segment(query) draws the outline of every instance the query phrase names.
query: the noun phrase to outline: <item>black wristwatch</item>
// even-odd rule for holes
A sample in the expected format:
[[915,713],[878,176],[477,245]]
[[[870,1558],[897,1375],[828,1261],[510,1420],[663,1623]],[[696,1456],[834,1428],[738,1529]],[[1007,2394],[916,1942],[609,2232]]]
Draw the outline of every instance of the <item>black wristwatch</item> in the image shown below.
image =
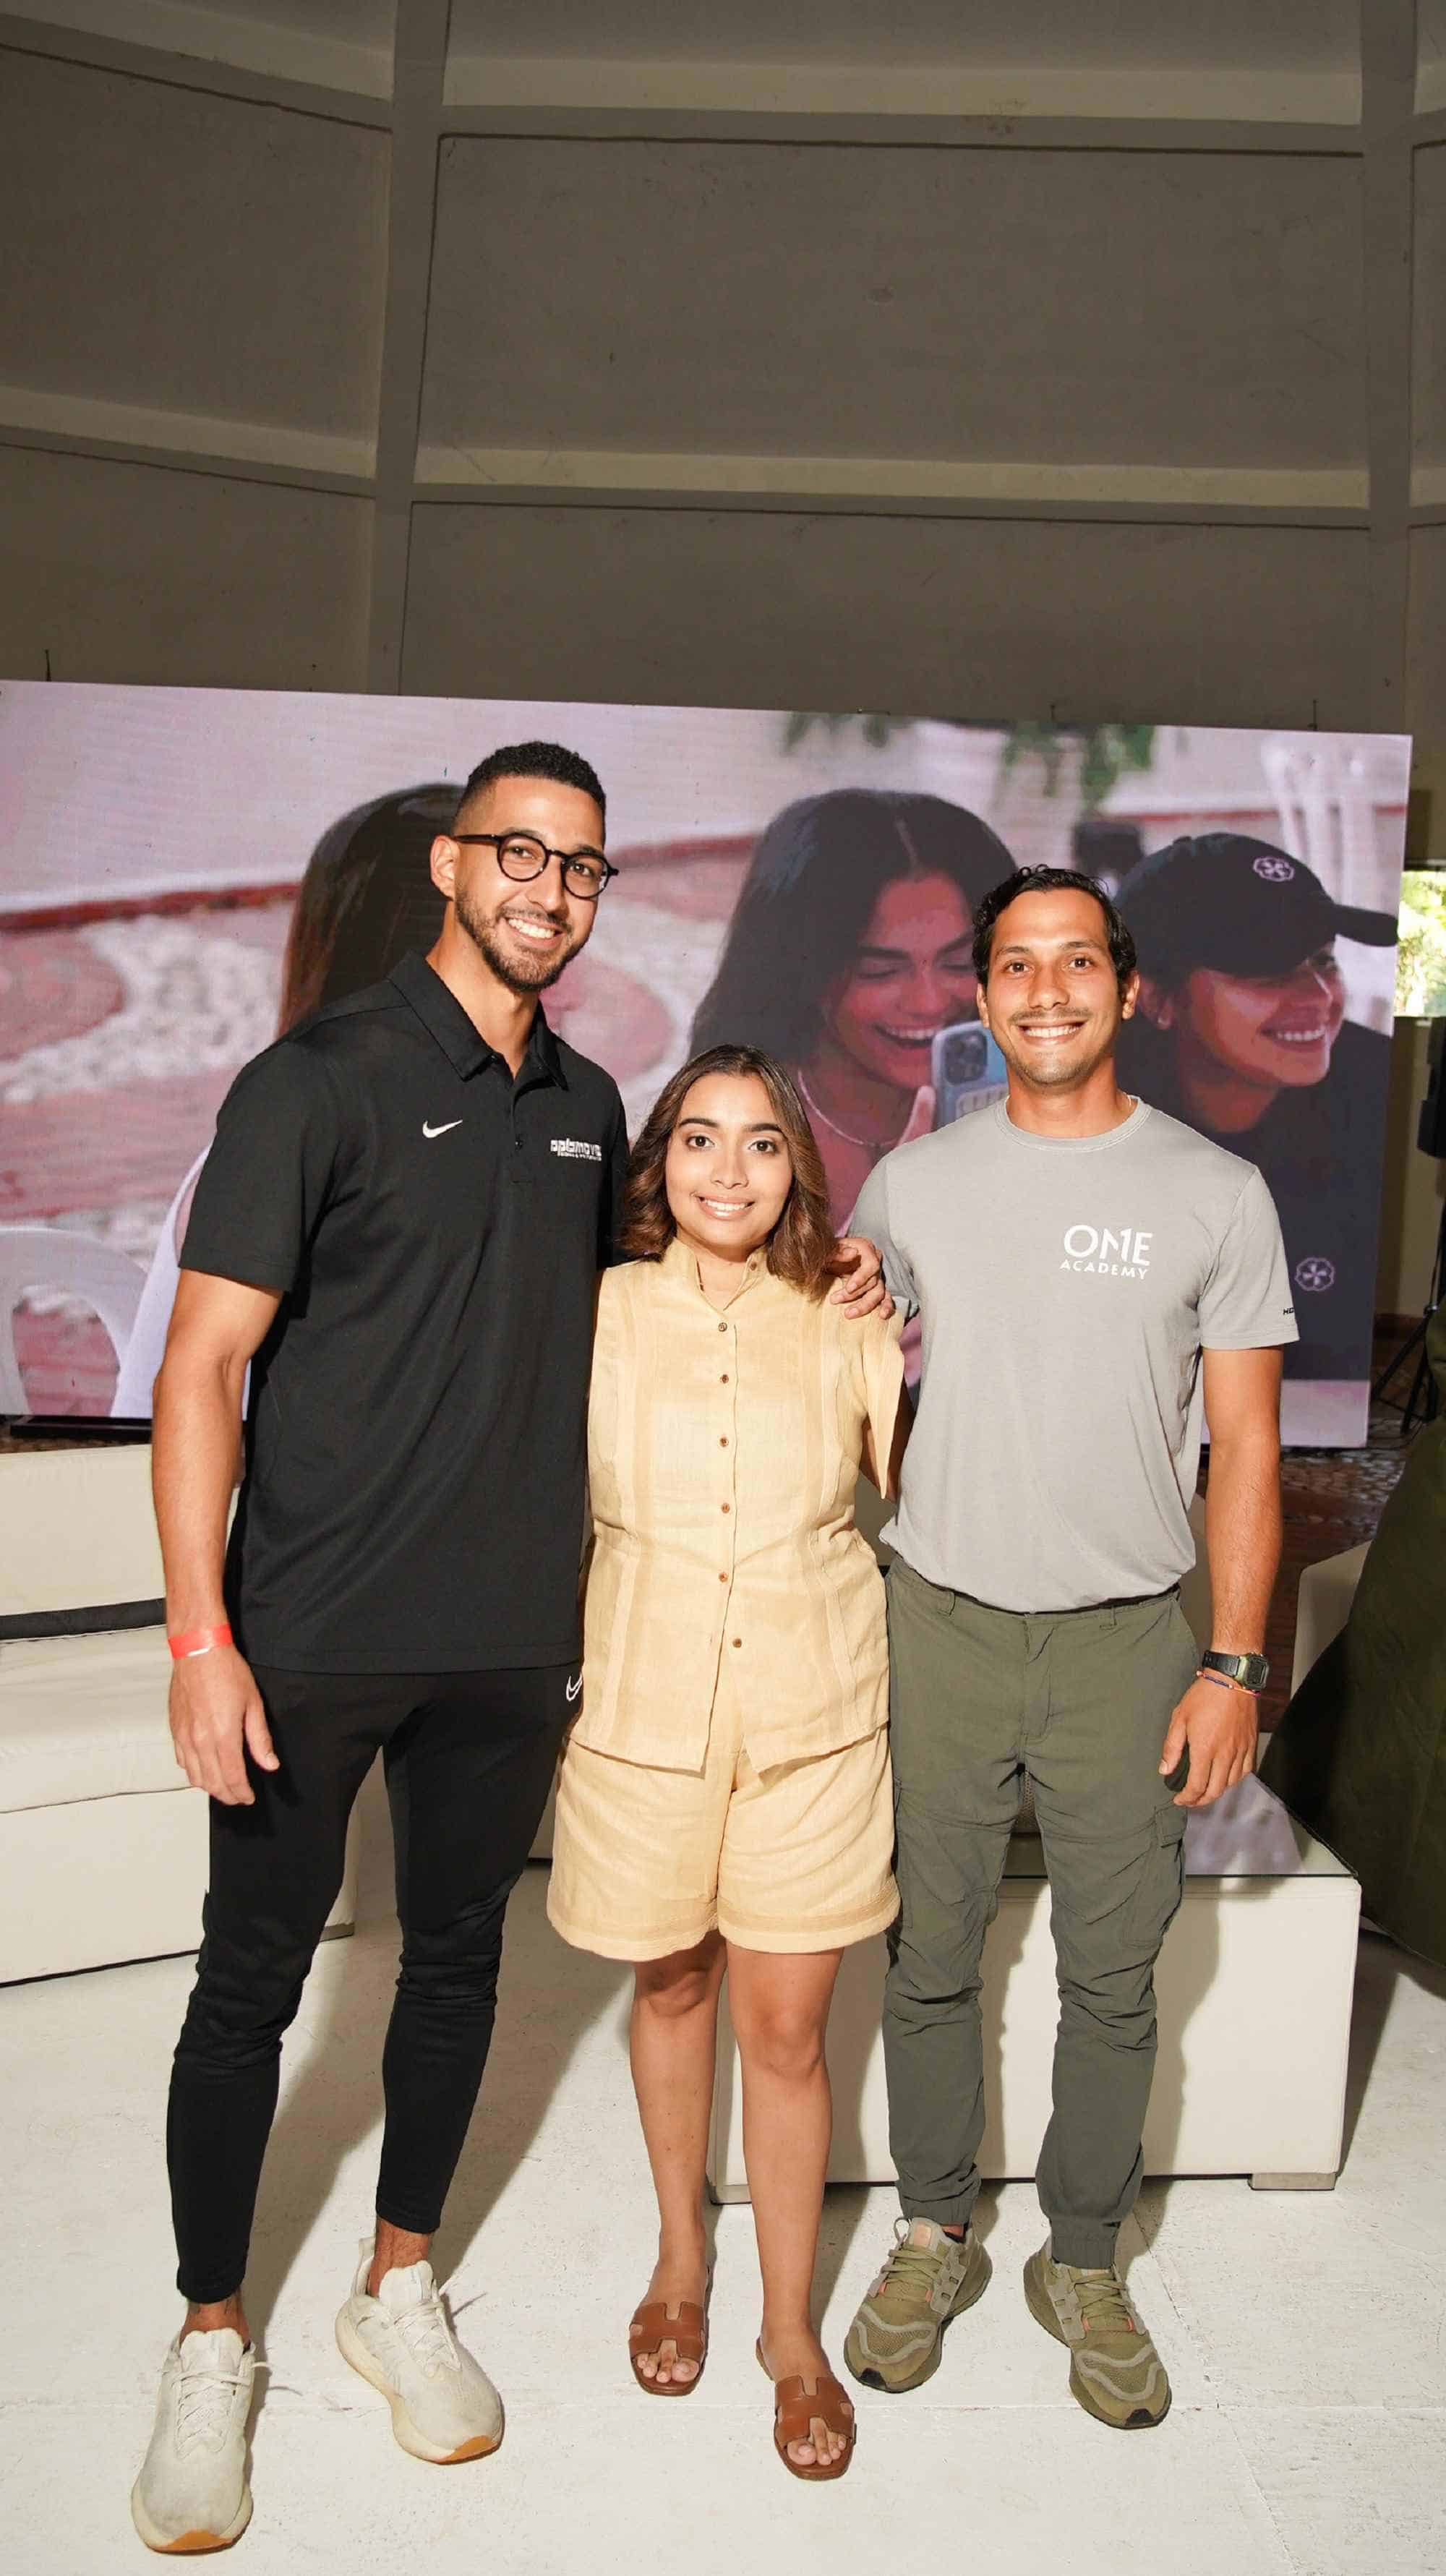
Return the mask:
[[1263,1654],[1251,1653],[1244,1654],[1219,1652],[1212,1649],[1202,1653],[1200,1660],[1200,1671],[1215,1673],[1253,1693],[1262,1690],[1268,1681],[1270,1668],[1268,1660]]

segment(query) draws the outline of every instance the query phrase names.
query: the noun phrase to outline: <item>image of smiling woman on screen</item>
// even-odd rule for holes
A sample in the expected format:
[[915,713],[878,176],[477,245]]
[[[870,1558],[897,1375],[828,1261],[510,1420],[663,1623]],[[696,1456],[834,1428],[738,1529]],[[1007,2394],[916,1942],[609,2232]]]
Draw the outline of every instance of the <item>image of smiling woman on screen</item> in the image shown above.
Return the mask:
[[695,1053],[720,1043],[753,1045],[787,1063],[804,1097],[824,1163],[835,1223],[845,1220],[869,1171],[907,1132],[932,1124],[931,1051],[938,1030],[975,1015],[976,982],[970,950],[974,910],[987,889],[1010,874],[1015,863],[995,832],[975,814],[929,793],[847,788],[806,797],[781,810],[758,840],[713,984],[699,1007],[690,1042]]
[[1259,1168],[1279,1209],[1301,1338],[1285,1355],[1287,1377],[1357,1381],[1369,1375],[1375,1272],[1378,1156],[1389,1064],[1389,1039],[1349,1016],[1348,972],[1335,943],[1390,947],[1397,935],[1391,915],[1336,903],[1313,870],[1284,850],[1251,835],[1220,831],[1180,838],[1143,861],[1124,881],[1117,901],[1136,941],[1141,977],[1139,1006],[1119,1052],[1121,1078],[1133,1092]]
[[[311,1012],[383,978],[408,950],[430,948],[440,928],[444,903],[429,874],[430,843],[456,819],[457,788],[430,783],[368,801],[344,814],[323,833],[308,861],[291,921],[283,967],[277,1034],[283,1035]],[[204,1152],[190,1165],[166,1214],[126,1350],[121,1359],[110,1412],[117,1420],[148,1417],[177,1287],[180,1251]]]

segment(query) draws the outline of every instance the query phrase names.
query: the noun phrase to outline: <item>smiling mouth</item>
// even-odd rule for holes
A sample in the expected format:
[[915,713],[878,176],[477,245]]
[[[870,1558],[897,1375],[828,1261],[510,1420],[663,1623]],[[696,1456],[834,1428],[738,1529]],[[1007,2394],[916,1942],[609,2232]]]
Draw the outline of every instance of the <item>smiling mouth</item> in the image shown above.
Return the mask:
[[1035,1024],[1015,1022],[1015,1034],[1026,1039],[1048,1043],[1061,1042],[1079,1034],[1085,1025],[1083,1019],[1066,1020]]
[[1330,1034],[1329,1024],[1323,1023],[1308,1028],[1297,1026],[1267,1026],[1262,1033],[1273,1041],[1287,1045],[1310,1046],[1321,1044]]
[[744,1215],[751,1211],[752,1200],[724,1201],[697,1194],[697,1204],[711,1215],[725,1219]]
[[931,1046],[937,1031],[933,1026],[925,1029],[902,1029],[883,1024],[876,1024],[878,1034],[886,1041],[892,1044],[921,1049]]
[[548,944],[564,936],[561,925],[509,913],[502,916],[507,927],[533,945]]

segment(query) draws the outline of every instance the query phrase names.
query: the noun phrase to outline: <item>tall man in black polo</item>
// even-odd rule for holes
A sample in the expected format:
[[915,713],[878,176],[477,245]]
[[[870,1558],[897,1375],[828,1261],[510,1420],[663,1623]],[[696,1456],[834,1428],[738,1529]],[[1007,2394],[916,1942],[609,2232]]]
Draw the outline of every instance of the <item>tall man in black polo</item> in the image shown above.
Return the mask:
[[[375,2230],[336,2328],[343,2354],[390,2402],[398,2440],[436,2462],[489,2452],[502,2435],[497,2392],[454,2337],[426,2258],[479,2088],[492,2028],[504,1911],[533,1839],[579,1679],[577,1589],[583,1505],[583,1439],[596,1271],[608,1259],[627,1144],[613,1080],[553,1035],[538,998],[587,940],[606,881],[603,791],[588,764],[554,745],[497,751],[474,772],[431,866],[449,909],[431,957],[408,956],[386,981],[313,1015],[243,1070],[224,1105],[190,1218],[174,1320],[156,1392],[154,1465],[174,1663],[171,1714],[178,1760],[213,1802],[204,1948],[174,2064],[167,2145],[186,2322],[165,2360],[154,2438],[131,2501],[138,2530],[152,2548],[199,2551],[238,2537],[251,2511],[243,2454],[253,2355],[241,2297],[254,2202],[277,2093],[281,2043],[342,1877],[349,1809],[379,1749],[393,1809],[403,1959],[382,2065],[386,2107]],[[249,1363],[245,1474],[229,1554],[224,1540]]]

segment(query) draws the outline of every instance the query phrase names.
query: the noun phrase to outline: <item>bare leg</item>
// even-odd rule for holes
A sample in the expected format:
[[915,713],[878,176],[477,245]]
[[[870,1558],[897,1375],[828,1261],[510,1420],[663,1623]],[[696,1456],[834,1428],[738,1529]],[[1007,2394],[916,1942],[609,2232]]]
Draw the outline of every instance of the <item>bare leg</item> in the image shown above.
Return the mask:
[[[812,2323],[812,2286],[832,2116],[824,2037],[841,1951],[779,1955],[728,1946],[731,2011],[742,2062],[744,2151],[754,2212],[763,2292],[762,2351],[774,2380],[798,2374],[807,2382],[830,2367]],[[801,2465],[834,2460],[845,2447],[845,2439],[814,2418],[813,2441],[789,2444],[790,2455]]]
[[226,2300],[208,2303],[189,2303],[180,2335],[182,2341],[192,2333],[219,2330],[232,2330],[240,2336],[243,2348],[249,2346],[251,2337],[244,2311],[242,2294],[240,2290]]
[[431,2236],[403,2230],[378,2217],[376,2223],[375,2253],[367,2281],[367,2294],[376,2298],[384,2275],[393,2268],[406,2268],[428,2258]]
[[[681,2299],[703,2304],[708,2281],[702,2207],[708,2129],[713,2093],[718,1996],[725,1963],[724,1946],[715,1932],[694,1948],[637,1965],[630,2031],[631,2068],[659,2209],[659,2255],[646,2298],[674,2307]],[[663,2340],[656,2355],[645,2355],[638,2364],[644,2376],[664,2384],[693,2380],[700,2365],[678,2358],[672,2340]]]

